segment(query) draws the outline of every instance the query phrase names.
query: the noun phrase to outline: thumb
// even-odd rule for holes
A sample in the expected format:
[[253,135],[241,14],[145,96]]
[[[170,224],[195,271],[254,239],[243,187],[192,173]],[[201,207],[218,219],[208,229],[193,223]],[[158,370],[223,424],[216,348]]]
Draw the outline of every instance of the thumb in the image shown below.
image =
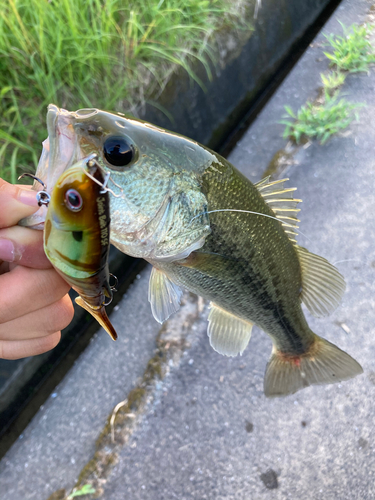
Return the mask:
[[38,204],[36,198],[36,192],[25,187],[10,184],[2,179],[0,179],[0,228],[9,227],[17,224],[19,220],[32,214],[38,210]]

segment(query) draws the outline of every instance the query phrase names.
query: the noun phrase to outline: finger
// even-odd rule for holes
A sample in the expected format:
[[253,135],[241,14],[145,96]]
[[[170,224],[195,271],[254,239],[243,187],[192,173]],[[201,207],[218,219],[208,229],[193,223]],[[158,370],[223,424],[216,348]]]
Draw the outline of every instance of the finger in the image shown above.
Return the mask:
[[8,273],[10,269],[9,268],[9,264],[8,262],[4,262],[0,260],[0,275],[6,273],[7,271]]
[[29,189],[14,185],[8,183],[2,179],[0,179],[0,228],[12,226],[17,224],[19,220],[32,214],[39,209],[36,198],[36,192]]
[[8,228],[0,229],[0,260],[8,262],[14,262],[21,265],[41,269],[46,269],[52,267],[44,252],[43,245],[43,232],[41,231],[18,226],[13,226]]
[[58,275],[54,269],[34,269],[21,266],[17,266],[11,271],[0,276],[0,324],[10,321],[16,318],[45,307],[61,299],[69,290],[70,286]]
[[68,326],[72,320],[74,315],[74,309],[71,301],[69,295],[65,295],[62,299],[42,309],[30,313],[0,325],[0,341],[4,341],[27,340],[47,336]]
[[28,340],[0,341],[0,359],[4,359],[13,360],[41,354],[54,348],[59,343],[61,336],[61,332],[59,331],[47,336]]

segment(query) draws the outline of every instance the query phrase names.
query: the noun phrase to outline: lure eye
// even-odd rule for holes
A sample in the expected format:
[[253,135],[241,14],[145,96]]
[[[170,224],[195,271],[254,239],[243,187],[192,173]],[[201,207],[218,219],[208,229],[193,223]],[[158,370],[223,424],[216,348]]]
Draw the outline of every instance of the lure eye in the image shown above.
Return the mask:
[[70,189],[66,191],[65,196],[65,200],[64,200],[66,205],[69,210],[76,212],[81,210],[83,203],[82,197],[81,196],[78,191],[74,189]]
[[104,143],[103,148],[104,155],[108,163],[113,166],[118,167],[122,167],[130,164],[134,157],[134,149],[132,145],[129,145],[127,141],[123,137],[119,136],[113,136],[107,138]]

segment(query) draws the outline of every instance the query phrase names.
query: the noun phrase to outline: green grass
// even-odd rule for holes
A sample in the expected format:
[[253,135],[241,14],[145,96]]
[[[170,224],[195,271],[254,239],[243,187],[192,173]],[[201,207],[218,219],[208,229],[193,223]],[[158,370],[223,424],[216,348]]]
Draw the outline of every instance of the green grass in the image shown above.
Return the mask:
[[72,500],[72,499],[77,497],[86,495],[91,494],[95,494],[96,492],[95,488],[93,488],[90,484],[86,484],[81,487],[82,488],[74,489],[73,491],[67,498],[67,500]]
[[331,94],[344,84],[346,78],[346,74],[342,72],[338,71],[333,71],[325,75],[322,72],[321,76],[323,87],[330,94]]
[[330,65],[335,66],[335,70],[321,76],[323,87],[322,95],[316,101],[308,103],[300,108],[295,114],[289,106],[285,106],[286,114],[280,123],[286,125],[282,137],[291,139],[298,144],[304,139],[318,139],[323,144],[334,134],[343,130],[353,121],[358,119],[357,111],[363,104],[350,103],[344,98],[339,98],[339,89],[344,83],[348,72],[368,71],[371,63],[375,62],[375,55],[374,50],[368,38],[371,31],[369,26],[353,25],[349,28],[341,23],[345,36],[325,35],[334,53],[325,52],[326,57],[330,60]]
[[356,110],[363,105],[349,103],[346,99],[342,98],[340,100],[337,91],[332,97],[327,90],[324,96],[324,101],[322,104],[312,103],[308,103],[300,108],[296,115],[289,106],[285,106],[287,119],[280,122],[286,125],[284,132],[283,137],[292,139],[298,144],[304,139],[318,139],[323,144],[334,134],[343,130],[354,120],[358,118]]
[[333,52],[325,52],[326,57],[331,61],[331,65],[340,70],[351,72],[367,72],[369,69],[369,65],[375,62],[375,53],[369,38],[372,28],[367,25],[354,25],[347,27],[341,23],[344,34],[343,36],[325,35],[328,42]]
[[68,109],[93,107],[129,112],[137,103],[146,101],[163,87],[177,67],[182,67],[195,80],[201,83],[192,69],[195,61],[199,61],[210,77],[214,52],[210,43],[212,33],[226,27],[232,29],[240,25],[244,26],[243,9],[229,0],[96,0],[0,0],[0,176],[15,183],[18,171],[34,171],[40,150],[40,143],[46,136],[45,119],[46,107],[50,101]]

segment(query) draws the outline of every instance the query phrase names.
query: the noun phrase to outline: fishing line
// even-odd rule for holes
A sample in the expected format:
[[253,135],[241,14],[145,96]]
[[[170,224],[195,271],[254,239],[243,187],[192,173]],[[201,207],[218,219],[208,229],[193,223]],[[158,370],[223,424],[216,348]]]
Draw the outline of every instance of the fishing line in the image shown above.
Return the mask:
[[311,241],[305,234],[300,231],[297,227],[287,223],[283,222],[279,219],[273,216],[252,211],[235,209],[216,209],[218,210],[206,211],[201,213],[193,217],[189,223],[189,226],[193,221],[193,220],[205,214],[208,214],[218,212],[235,212],[246,213],[263,216],[274,220],[278,222],[287,227],[291,228],[297,232],[299,234],[300,234],[310,241]]

